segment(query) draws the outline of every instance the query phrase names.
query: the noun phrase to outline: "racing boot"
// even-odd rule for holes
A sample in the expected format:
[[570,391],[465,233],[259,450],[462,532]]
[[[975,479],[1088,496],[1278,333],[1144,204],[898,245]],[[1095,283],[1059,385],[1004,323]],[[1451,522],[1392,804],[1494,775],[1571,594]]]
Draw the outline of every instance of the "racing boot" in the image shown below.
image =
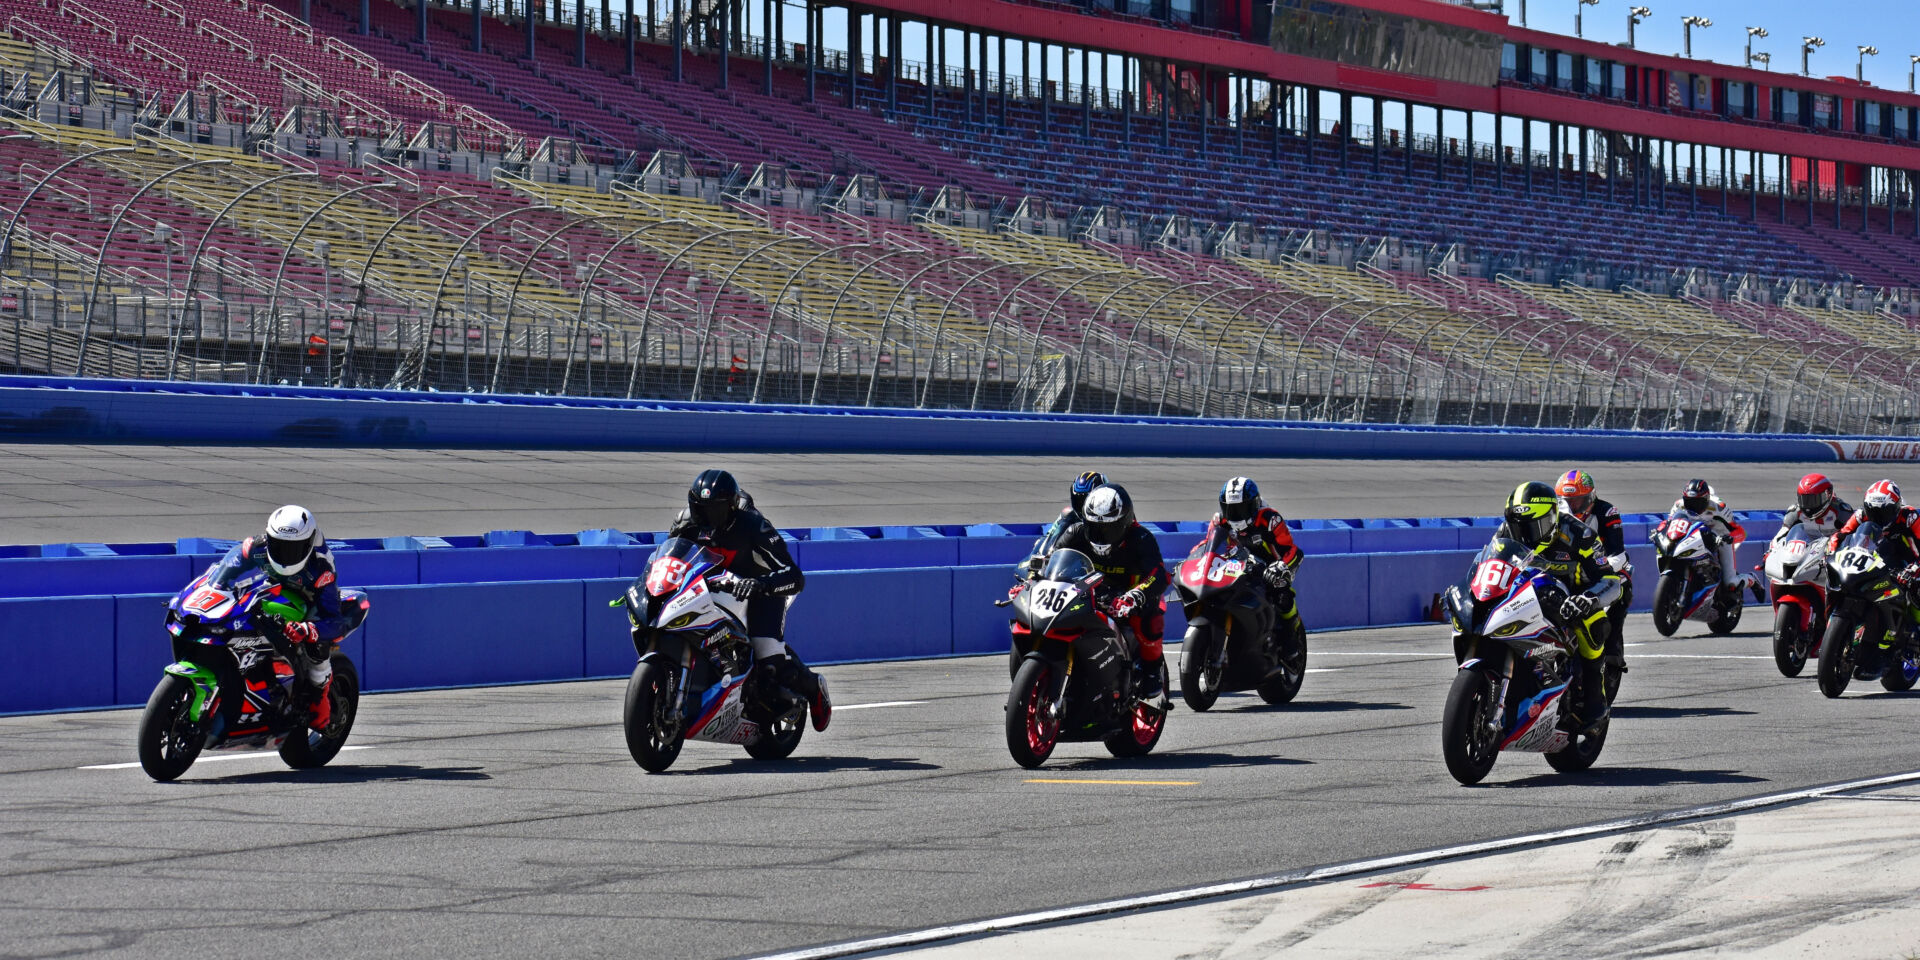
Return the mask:
[[296,715],[303,713],[308,716],[308,727],[323,734],[331,722],[332,708],[330,690],[333,678],[330,674],[322,684],[316,687],[304,677],[295,681],[292,696]]
[[779,683],[807,700],[811,722],[816,731],[824,731],[830,723],[832,708],[824,677],[807,669],[795,654],[771,659],[770,664]]
[[1888,661],[1892,659],[1891,650],[1884,644],[1869,644],[1863,642],[1858,649],[1853,679],[1866,681],[1877,680],[1884,674]]
[[1748,587],[1753,595],[1755,603],[1764,603],[1767,598],[1766,592],[1759,579],[1751,574],[1744,574],[1744,578]]
[[1606,717],[1607,707],[1604,691],[1604,683],[1599,660],[1582,661],[1579,670],[1580,697],[1566,716],[1567,722],[1561,727],[1571,733],[1582,733],[1591,734]]
[[812,726],[816,732],[822,732],[829,726],[832,715],[832,705],[825,678],[817,673],[812,674],[815,689],[809,700],[809,710]]
[[1156,659],[1152,661],[1136,660],[1135,665],[1137,670],[1135,692],[1137,698],[1142,701],[1156,702],[1165,698],[1166,690],[1161,678],[1164,671],[1164,659]]

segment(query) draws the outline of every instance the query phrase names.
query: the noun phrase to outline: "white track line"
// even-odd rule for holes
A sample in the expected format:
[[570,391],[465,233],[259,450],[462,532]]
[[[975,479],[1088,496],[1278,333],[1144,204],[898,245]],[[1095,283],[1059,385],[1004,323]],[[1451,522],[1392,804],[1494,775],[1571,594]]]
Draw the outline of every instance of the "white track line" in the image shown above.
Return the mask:
[[[195,766],[206,763],[228,761],[268,758],[279,758],[278,752],[257,752],[249,753],[199,757],[195,762]],[[132,762],[83,766],[75,769],[88,770],[119,770],[141,767],[139,761]],[[362,746],[351,745],[340,748],[342,752],[347,751],[373,749],[371,745]]]
[[1920,771],[1910,772],[1746,798],[1580,826],[1228,882],[942,926],[761,956],[758,960],[821,960],[921,945],[953,939],[1224,896],[1271,890],[1303,883],[1378,873],[1414,865],[1647,828],[1675,822],[1717,817],[1878,786],[1920,781]]
[[834,707],[834,711],[841,711],[896,707],[926,704],[929,701],[908,700],[906,701],[893,701],[840,705]]

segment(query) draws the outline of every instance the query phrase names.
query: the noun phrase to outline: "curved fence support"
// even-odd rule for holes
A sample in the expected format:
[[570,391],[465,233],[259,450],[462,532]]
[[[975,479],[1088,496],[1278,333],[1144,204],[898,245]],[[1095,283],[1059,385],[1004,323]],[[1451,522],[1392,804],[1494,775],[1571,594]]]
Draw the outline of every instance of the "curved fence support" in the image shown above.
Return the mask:
[[940,312],[936,320],[935,335],[927,365],[927,373],[921,388],[917,408],[926,408],[934,378],[934,366],[938,361],[946,321],[961,293],[980,279],[999,270],[1009,270],[1017,272],[1019,268],[1032,265],[1029,261],[1013,261],[1009,262],[991,261],[989,265],[970,275],[943,300]]
[[404,212],[384,229],[364,258],[356,284],[355,300],[349,315],[347,328],[348,338],[337,383],[343,386],[349,382],[356,357],[358,328],[360,316],[365,306],[368,276],[372,262],[390,237],[409,219],[432,207],[465,199],[481,199],[475,195],[453,194],[431,198]]
[[[286,266],[301,240],[314,221],[335,204],[342,202],[361,193],[379,189],[399,189],[401,185],[390,181],[383,181],[352,188],[325,200],[305,217],[294,236],[284,248],[276,269],[266,313],[267,322],[271,326],[278,326],[278,301]],[[263,383],[267,375],[267,361],[273,341],[272,336],[273,330],[269,330],[263,333],[256,380]]]
[[[293,179],[319,179],[318,171],[299,171],[269,177],[248,186],[239,192],[217,212],[201,235],[189,262],[187,278],[182,296],[183,304],[193,302],[199,268],[206,246],[218,226],[237,205],[257,191],[271,185]],[[174,379],[181,336],[184,325],[184,316],[180,316],[170,332],[167,366],[167,379]],[[196,345],[196,360],[199,354]]]
[[761,359],[756,377],[755,389],[749,402],[759,402],[766,373],[766,362],[771,349],[777,315],[792,288],[813,264],[828,257],[837,257],[840,252],[880,246],[872,241],[854,241],[825,249],[811,256],[792,270],[769,306],[769,320],[766,334],[762,342]]
[[155,176],[137,189],[110,221],[96,254],[96,260],[84,303],[80,339],[76,355],[74,376],[83,376],[90,338],[94,308],[103,271],[105,254],[119,225],[144,195],[163,182],[183,172],[200,167],[229,165],[231,161],[224,159],[202,159],[178,165]]
[[[461,263],[466,250],[484,233],[498,223],[517,217],[534,213],[558,210],[557,205],[537,204],[526,207],[519,207],[496,215],[479,224],[467,235],[450,255],[436,282],[435,293],[426,316],[422,322],[417,348],[418,361],[414,381],[414,389],[423,388],[431,349],[432,330],[437,324],[447,280],[455,265]],[[392,382],[397,386],[405,379],[409,366],[416,366],[410,359],[397,363]]]
[[992,258],[974,254],[963,254],[937,259],[918,270],[901,283],[900,289],[889,302],[882,316],[882,326],[868,385],[864,406],[873,406],[879,376],[880,358],[884,350],[888,322],[900,301],[927,272],[959,263],[988,261]]

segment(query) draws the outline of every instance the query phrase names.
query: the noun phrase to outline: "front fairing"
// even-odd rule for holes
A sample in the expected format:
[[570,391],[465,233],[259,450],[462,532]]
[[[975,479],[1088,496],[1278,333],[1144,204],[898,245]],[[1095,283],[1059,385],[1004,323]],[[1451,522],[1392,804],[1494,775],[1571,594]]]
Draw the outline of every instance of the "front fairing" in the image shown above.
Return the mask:
[[1880,553],[1880,545],[1884,532],[1878,524],[1870,522],[1863,524],[1839,546],[1830,560],[1831,582],[1842,594],[1852,598],[1871,601],[1891,600],[1899,596],[1900,590],[1892,575],[1892,571]]
[[1442,599],[1453,631],[1456,653],[1466,650],[1472,638],[1486,638],[1507,644],[1526,653],[1537,646],[1557,646],[1559,642],[1545,611],[1543,595],[1557,595],[1563,592],[1557,583],[1536,565],[1537,558],[1519,542],[1497,538],[1481,550],[1465,577],[1448,588]]
[[297,622],[306,619],[305,602],[271,580],[265,568],[246,557],[238,544],[170,600],[166,624],[169,634],[176,638],[214,645],[225,645],[234,637],[265,635],[278,622]]
[[1015,620],[1036,634],[1061,637],[1083,632],[1103,625],[1104,617],[1094,601],[1092,586],[1084,581],[1041,580],[1031,584],[1016,597],[1012,605]]
[[1216,527],[1210,536],[1197,543],[1187,558],[1179,565],[1174,578],[1180,601],[1189,610],[1234,602],[1245,589],[1256,565],[1247,550],[1235,540],[1226,528]]
[[1824,587],[1827,581],[1827,573],[1825,552],[1817,542],[1809,539],[1799,524],[1772,540],[1763,566],[1768,579],[1776,586],[1810,585]]

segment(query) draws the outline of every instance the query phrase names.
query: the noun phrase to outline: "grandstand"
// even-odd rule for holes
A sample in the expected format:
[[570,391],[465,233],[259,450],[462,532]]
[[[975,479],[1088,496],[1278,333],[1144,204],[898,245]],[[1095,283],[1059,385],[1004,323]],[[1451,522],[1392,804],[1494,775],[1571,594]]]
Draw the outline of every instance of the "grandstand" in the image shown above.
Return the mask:
[[[40,373],[730,400],[1364,421],[1913,434],[1920,419],[1920,217],[1920,96],[1638,52],[1514,27],[1469,3],[1370,0],[1328,5],[1047,0],[837,5],[795,0],[543,4],[298,0],[38,0],[9,6],[0,29],[0,369]],[[1361,14],[1341,27],[1422,18],[1449,44],[1370,62],[1299,32],[1300,17]]]

